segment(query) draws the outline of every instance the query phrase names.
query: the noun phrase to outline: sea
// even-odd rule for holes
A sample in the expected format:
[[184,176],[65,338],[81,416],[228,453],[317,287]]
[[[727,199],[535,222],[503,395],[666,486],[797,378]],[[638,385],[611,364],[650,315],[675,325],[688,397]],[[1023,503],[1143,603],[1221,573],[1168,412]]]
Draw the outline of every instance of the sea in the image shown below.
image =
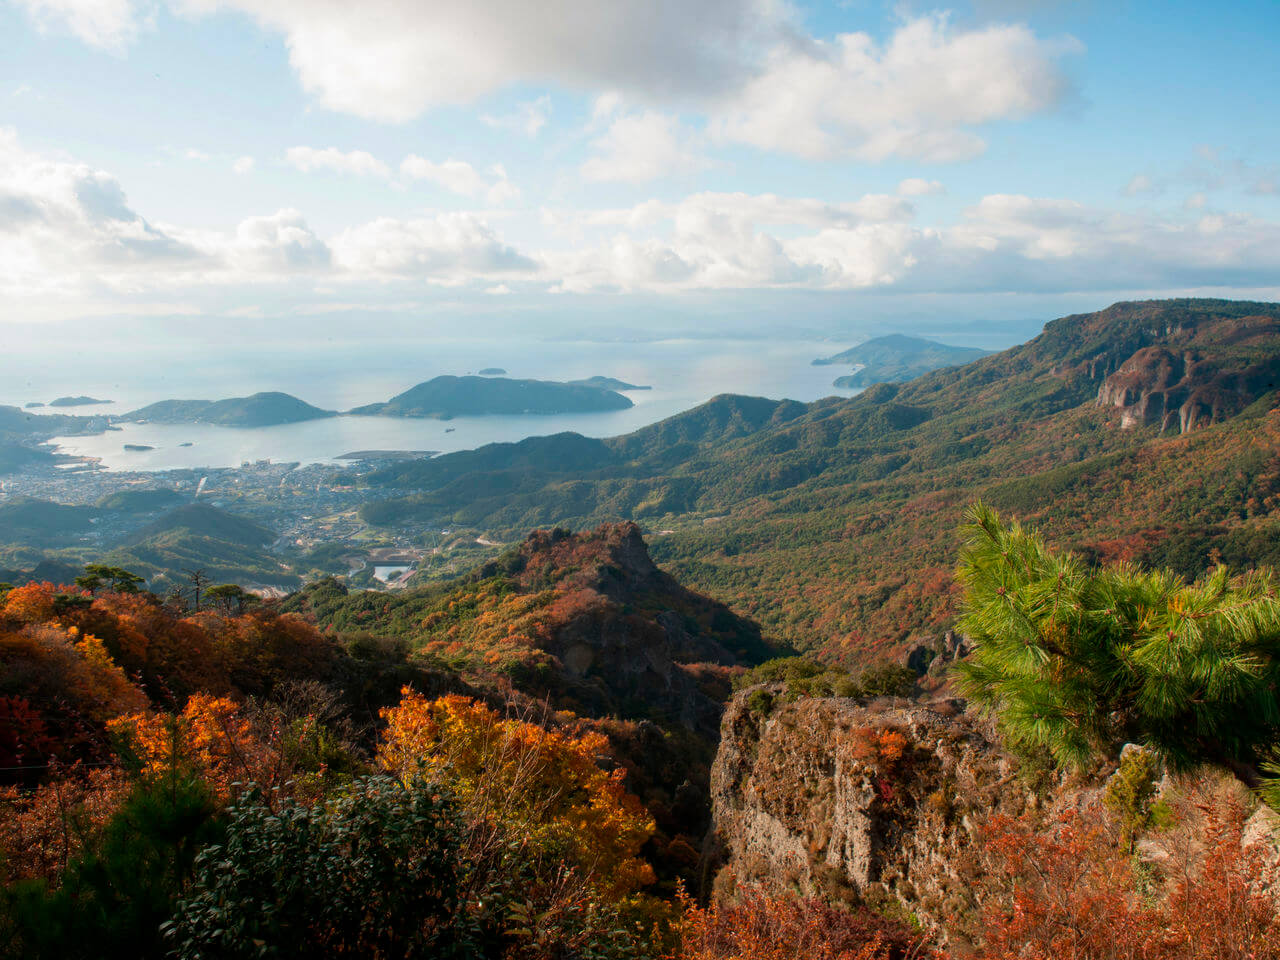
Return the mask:
[[[0,359],[0,403],[20,406],[64,396],[91,396],[112,403],[61,409],[37,408],[32,413],[118,414],[164,399],[216,400],[264,391],[287,392],[324,409],[341,410],[388,399],[418,383],[442,374],[463,375],[500,367],[510,377],[563,381],[601,375],[652,388],[627,392],[635,406],[626,410],[584,414],[462,417],[448,420],[345,416],[272,427],[246,429],[197,424],[125,424],[102,435],[58,437],[53,441],[60,453],[93,458],[109,471],[160,471],[179,468],[237,467],[246,462],[340,463],[344,453],[371,450],[448,452],[570,431],[593,437],[621,435],[687,410],[719,394],[731,393],[806,401],[857,392],[833,388],[832,381],[848,369],[811,364],[852,344],[833,341],[750,339],[673,339],[631,342],[575,340],[357,339],[342,341],[327,339],[291,344],[288,350],[265,350],[250,343],[211,344],[195,352],[158,346],[139,353],[135,345],[116,351],[109,344],[36,344]],[[154,449],[126,451],[125,444]]]

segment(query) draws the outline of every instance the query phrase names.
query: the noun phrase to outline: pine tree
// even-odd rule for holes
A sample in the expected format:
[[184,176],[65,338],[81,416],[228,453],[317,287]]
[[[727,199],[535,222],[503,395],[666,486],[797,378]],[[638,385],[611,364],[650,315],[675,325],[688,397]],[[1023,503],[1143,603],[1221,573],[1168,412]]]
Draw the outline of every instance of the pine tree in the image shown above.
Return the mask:
[[1232,579],[1222,566],[1192,584],[1168,571],[1150,571],[1125,563],[1093,569],[1073,553],[1050,550],[1039,535],[1014,522],[1006,525],[994,510],[980,503],[969,509],[959,576],[967,591],[959,627],[970,639],[974,653],[958,669],[963,693],[995,714],[1008,741],[1017,748],[1048,752],[1061,765],[1082,765],[1099,753],[1113,754],[1127,741],[1150,747],[1175,770],[1207,762],[1224,766],[1249,783],[1257,783],[1256,766],[1280,740],[1280,604],[1271,572],[1263,570]]

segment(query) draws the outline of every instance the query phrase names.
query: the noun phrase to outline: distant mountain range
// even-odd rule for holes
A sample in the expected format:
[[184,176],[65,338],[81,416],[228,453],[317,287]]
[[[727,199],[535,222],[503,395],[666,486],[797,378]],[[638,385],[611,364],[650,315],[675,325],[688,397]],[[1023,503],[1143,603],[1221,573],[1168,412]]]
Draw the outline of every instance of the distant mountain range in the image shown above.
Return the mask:
[[585,526],[623,517],[671,534],[653,539],[654,556],[672,573],[760,621],[769,633],[804,649],[822,648],[832,660],[857,660],[952,621],[958,525],[964,508],[978,498],[1039,525],[1055,541],[1098,559],[1139,559],[1196,576],[1220,556],[1233,567],[1280,561],[1280,304],[1209,300],[1119,303],[1103,311],[1054,320],[1029,343],[899,384],[879,383],[855,398],[802,403],[727,395],[625,436],[597,440],[567,433],[388,466],[367,477],[386,497],[364,504],[360,515],[370,524],[439,523],[479,530],[494,539],[508,539],[537,526]]
[[[458,416],[582,413],[627,409],[634,404],[617,390],[649,389],[602,376],[571,382],[510,379],[492,376],[440,376],[417,385],[383,403],[368,404],[348,411],[350,415],[367,416],[371,415],[447,419]],[[283,392],[261,392],[248,397],[216,401],[194,400],[162,400],[112,419],[119,422],[198,423],[247,428],[273,426],[336,416],[340,412],[321,409]]]
[[812,365],[846,365],[860,367],[854,373],[837,378],[832,386],[847,389],[865,388],[879,382],[905,382],[937,369],[964,364],[988,355],[989,351],[948,345],[925,339],[898,334],[874,338],[831,357],[815,359]]

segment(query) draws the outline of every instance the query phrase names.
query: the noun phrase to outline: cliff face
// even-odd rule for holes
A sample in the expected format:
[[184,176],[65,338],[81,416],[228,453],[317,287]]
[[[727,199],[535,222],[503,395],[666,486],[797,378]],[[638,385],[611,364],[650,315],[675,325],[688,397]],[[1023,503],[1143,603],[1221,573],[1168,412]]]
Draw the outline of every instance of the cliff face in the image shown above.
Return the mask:
[[1161,342],[1144,344],[1115,367],[1115,354],[1100,359],[1089,368],[1089,377],[1104,376],[1096,401],[1099,406],[1118,408],[1123,429],[1150,424],[1162,432],[1176,428],[1181,433],[1229,418],[1280,383],[1280,360],[1276,346],[1280,338],[1280,321],[1273,317],[1253,316],[1206,325],[1194,325],[1149,331],[1150,339]]
[[758,689],[735,696],[723,718],[721,747],[712,770],[713,822],[720,853],[734,879],[794,888],[805,894],[900,905],[932,930],[968,909],[967,853],[981,819],[992,813],[1021,814],[1034,800],[984,723],[958,711],[954,701],[939,701],[927,706],[901,701],[885,703],[837,699],[805,699],[782,704],[779,690]]

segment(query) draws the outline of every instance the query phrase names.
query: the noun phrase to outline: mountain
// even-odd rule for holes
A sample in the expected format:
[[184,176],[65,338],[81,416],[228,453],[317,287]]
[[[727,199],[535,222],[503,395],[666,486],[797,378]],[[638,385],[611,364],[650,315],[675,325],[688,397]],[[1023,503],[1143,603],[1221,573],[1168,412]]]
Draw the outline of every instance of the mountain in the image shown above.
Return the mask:
[[[627,436],[597,441],[566,434],[454,454],[374,473],[368,482],[387,493],[361,510],[367,522],[427,521],[475,527],[500,538],[553,522],[578,527],[623,517],[672,533],[654,540],[654,558],[677,577],[755,619],[781,640],[837,660],[859,661],[944,629],[954,615],[953,567],[961,511],[977,497],[1040,525],[1059,543],[1098,558],[1155,559],[1169,551],[1189,574],[1204,569],[1216,551],[1254,563],[1280,559],[1280,436],[1280,403],[1270,373],[1280,355],[1280,305],[1216,300],[1174,300],[1116,304],[1102,311],[1054,320],[1032,341],[962,366],[938,370],[904,384],[877,384],[858,397],[808,404],[726,396]],[[1144,393],[1179,411],[1174,421],[1148,422],[1130,410]],[[1152,377],[1146,351],[1156,346],[1184,359],[1184,369]],[[1249,558],[1247,543],[1263,544],[1265,553]]]
[[398,637],[413,648],[438,657],[454,669],[508,674],[526,693],[551,699],[554,706],[586,716],[663,717],[713,744],[717,734],[722,697],[709,697],[702,686],[736,664],[756,664],[777,652],[755,624],[716,601],[688,589],[654,564],[637,525],[619,522],[576,535],[562,529],[532,532],[520,545],[459,580],[391,594],[375,591],[346,593],[328,581],[311,585],[289,600],[286,608],[309,614],[322,626],[340,631],[357,629]]
[[879,382],[903,382],[940,368],[964,364],[988,355],[989,351],[948,345],[925,339],[895,334],[875,338],[833,356],[814,360],[813,365],[847,365],[861,367],[853,373],[836,379],[832,385],[841,388],[863,388]]
[[123,489],[103,496],[95,503],[99,509],[130,514],[144,514],[175,506],[186,499],[183,494],[171,489],[160,488],[156,489]]
[[15,497],[0,502],[0,544],[52,545],[76,540],[91,529],[91,524],[99,515],[99,511],[92,507],[71,506],[28,497]]
[[226,399],[218,401],[190,400],[168,400],[155,403],[113,419],[124,421],[166,423],[202,423],[235,427],[265,427],[335,416],[335,412],[322,410],[288,394],[277,392],[260,392],[248,397]]
[[290,567],[267,548],[277,538],[274,532],[250,520],[204,504],[187,504],[173,510],[135,531],[105,557],[105,562],[126,568],[148,579],[150,589],[159,593],[172,586],[186,584],[189,571],[201,569],[213,583],[231,582],[247,585],[296,587],[299,580]]
[[580,413],[625,409],[633,406],[632,401],[616,392],[585,385],[533,380],[519,380],[486,376],[440,376],[419,384],[383,403],[370,404],[351,410],[351,414],[434,418],[447,419],[455,416]]

